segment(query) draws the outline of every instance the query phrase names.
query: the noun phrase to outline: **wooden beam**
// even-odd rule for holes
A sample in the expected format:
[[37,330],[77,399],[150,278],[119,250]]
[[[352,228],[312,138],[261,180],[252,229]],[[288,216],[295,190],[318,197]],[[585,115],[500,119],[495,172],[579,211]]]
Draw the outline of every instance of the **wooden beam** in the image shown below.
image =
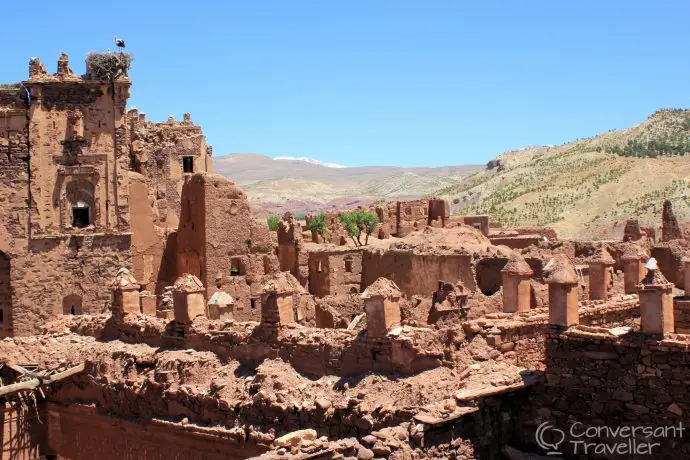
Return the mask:
[[26,381],[0,387],[0,397],[12,393],[25,390],[32,390],[38,388],[43,383],[50,384],[62,380],[84,371],[85,367],[84,363],[51,376],[47,376],[44,378],[37,378]]
[[479,408],[473,407],[458,407],[452,412],[445,415],[445,417],[422,413],[417,414],[413,417],[415,421],[425,424],[425,425],[436,426],[457,420],[465,416],[479,411]]
[[461,401],[466,401],[482,397],[486,397],[509,392],[515,391],[537,384],[539,381],[539,376],[535,375],[525,375],[522,381],[509,385],[485,387],[483,388],[458,391],[455,395],[456,400]]
[[85,369],[85,364],[83,363],[79,365],[71,368],[59,373],[55,374],[51,376],[47,380],[50,384],[64,379],[84,371]]
[[36,373],[27,369],[21,365],[10,362],[6,364],[9,368],[22,375],[26,375],[30,377],[38,378],[42,378]]
[[38,379],[33,379],[28,381],[7,385],[0,387],[0,397],[5,395],[19,391],[26,390],[31,390],[37,388],[42,382]]

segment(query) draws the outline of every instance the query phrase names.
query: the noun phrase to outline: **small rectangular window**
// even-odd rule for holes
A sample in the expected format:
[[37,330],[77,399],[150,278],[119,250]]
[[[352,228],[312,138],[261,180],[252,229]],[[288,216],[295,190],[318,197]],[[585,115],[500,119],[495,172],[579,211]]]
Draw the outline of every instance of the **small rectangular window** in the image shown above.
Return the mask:
[[90,222],[89,221],[89,207],[73,207],[72,212],[73,212],[72,219],[72,226],[76,228],[83,228],[88,226]]
[[345,272],[351,273],[352,271],[352,258],[346,258],[345,261]]
[[246,272],[245,267],[240,258],[231,258],[230,265],[230,276],[242,276],[246,274]]
[[4,321],[4,310],[2,309],[0,309],[0,323],[3,323]]
[[186,173],[192,173],[194,172],[194,168],[193,157],[183,157],[183,172]]

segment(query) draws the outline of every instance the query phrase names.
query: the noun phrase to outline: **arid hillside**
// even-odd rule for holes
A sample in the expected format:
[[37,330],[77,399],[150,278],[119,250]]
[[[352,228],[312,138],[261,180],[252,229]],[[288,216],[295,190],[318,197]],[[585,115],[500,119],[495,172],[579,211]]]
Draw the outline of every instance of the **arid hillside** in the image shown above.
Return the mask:
[[260,154],[233,154],[214,158],[214,170],[234,181],[246,191],[254,205],[260,207],[266,212],[277,213],[282,210],[301,211],[346,207],[370,203],[377,200],[412,199],[426,196],[437,190],[457,183],[463,177],[482,168],[479,166],[454,166],[435,168],[401,168],[386,166],[354,167],[343,168],[331,167],[300,160],[276,160]]
[[522,225],[546,225],[554,227],[561,236],[569,238],[603,238],[620,236],[625,219],[629,217],[638,217],[645,225],[658,226],[664,199],[672,199],[677,216],[684,220],[690,219],[690,139],[690,110],[660,110],[639,125],[556,146],[530,148],[506,153],[489,162],[484,170],[475,173],[458,183],[441,189],[437,194],[450,201],[454,213],[466,214],[487,213],[505,226]]

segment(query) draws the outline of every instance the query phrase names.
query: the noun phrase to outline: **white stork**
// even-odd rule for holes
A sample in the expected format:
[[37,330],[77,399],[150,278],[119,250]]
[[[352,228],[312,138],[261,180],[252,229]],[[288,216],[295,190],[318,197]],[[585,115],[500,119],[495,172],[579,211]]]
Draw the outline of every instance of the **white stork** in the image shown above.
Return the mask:
[[115,37],[114,41],[115,41],[116,46],[120,48],[125,48],[125,44],[124,40],[123,40],[119,38]]

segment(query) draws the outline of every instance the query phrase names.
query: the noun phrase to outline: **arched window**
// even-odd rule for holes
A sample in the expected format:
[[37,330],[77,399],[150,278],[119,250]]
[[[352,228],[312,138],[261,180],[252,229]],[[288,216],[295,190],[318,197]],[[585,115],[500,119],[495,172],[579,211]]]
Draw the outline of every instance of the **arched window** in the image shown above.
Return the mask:
[[73,228],[80,229],[95,225],[97,219],[94,196],[95,196],[95,186],[88,180],[81,179],[69,182],[66,186],[66,201],[68,214],[66,217],[66,225]]
[[63,314],[66,315],[78,315],[82,313],[82,297],[75,294],[71,294],[63,298],[62,306]]

